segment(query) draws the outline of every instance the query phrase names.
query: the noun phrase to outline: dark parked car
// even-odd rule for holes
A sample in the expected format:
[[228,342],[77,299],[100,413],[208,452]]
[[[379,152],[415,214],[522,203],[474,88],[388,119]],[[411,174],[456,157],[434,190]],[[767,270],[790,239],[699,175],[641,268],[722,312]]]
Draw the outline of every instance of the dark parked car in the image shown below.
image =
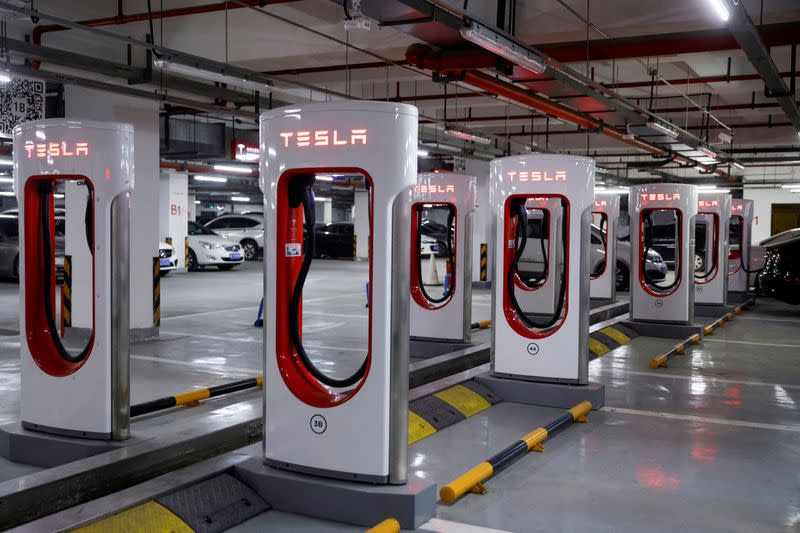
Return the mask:
[[[0,277],[19,280],[19,220],[17,214],[0,214]],[[57,216],[55,220],[55,248],[56,280],[60,282],[63,278],[63,260],[65,247],[64,218]]]
[[353,257],[354,247],[354,225],[351,223],[332,223],[315,227],[316,246],[315,255],[318,257]]
[[758,276],[758,281],[763,295],[775,297],[775,298],[794,305],[800,304],[800,228],[795,228],[775,235],[760,243],[766,250],[765,266]]

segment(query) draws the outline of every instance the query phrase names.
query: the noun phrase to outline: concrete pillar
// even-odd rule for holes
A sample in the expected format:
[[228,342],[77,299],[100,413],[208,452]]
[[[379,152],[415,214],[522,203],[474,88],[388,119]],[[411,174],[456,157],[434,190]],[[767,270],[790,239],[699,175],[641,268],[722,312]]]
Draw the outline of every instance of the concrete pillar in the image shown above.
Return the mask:
[[79,328],[92,328],[92,295],[91,291],[92,281],[92,258],[86,238],[85,223],[85,212],[88,193],[87,188],[74,181],[65,181],[64,186],[64,205],[66,210],[65,231],[65,255],[72,257],[71,310],[71,326]]
[[187,217],[189,221],[196,221],[197,215],[197,210],[198,212],[196,201],[196,195],[192,194],[188,194],[187,199]]
[[[131,340],[157,336],[159,330],[154,326],[153,305],[153,281],[152,272],[153,258],[158,256],[159,196],[159,141],[158,102],[85,88],[65,85],[65,117],[75,119],[122,122],[132,124],[135,130],[134,137],[135,171],[134,194],[131,206],[130,256],[131,264],[130,312]],[[68,219],[79,215],[75,211]],[[75,304],[73,300],[73,313],[75,313]]]
[[328,198],[323,199],[316,199],[315,204],[315,210],[318,224],[327,224],[332,223],[333,219],[332,199]]
[[368,246],[369,240],[369,194],[367,190],[355,191],[354,196],[354,207],[353,212],[354,232],[357,240],[356,257],[360,259],[367,259],[369,254]]
[[[474,281],[480,281],[480,247],[481,243],[487,243],[488,258],[492,258],[492,251],[495,244],[492,240],[492,226],[493,212],[489,202],[489,162],[475,159],[465,159],[463,173],[476,177],[477,191],[477,206],[473,218],[473,258],[472,277]],[[492,261],[487,260],[487,282],[492,280]]]
[[162,172],[160,182],[160,216],[159,239],[167,242],[167,237],[171,238],[175,255],[178,259],[178,270],[184,269],[186,256],[185,251],[185,239],[187,235],[188,215],[189,210],[188,199],[188,176],[184,173],[170,173]]

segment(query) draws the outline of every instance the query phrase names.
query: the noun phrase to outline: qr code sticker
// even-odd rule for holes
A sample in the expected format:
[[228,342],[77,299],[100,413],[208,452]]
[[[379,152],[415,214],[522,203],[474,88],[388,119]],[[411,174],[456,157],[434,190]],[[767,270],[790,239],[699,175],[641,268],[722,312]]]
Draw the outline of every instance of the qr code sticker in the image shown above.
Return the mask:
[[15,126],[24,123],[45,118],[45,85],[44,81],[14,77],[10,82],[0,87],[0,133],[10,134]]

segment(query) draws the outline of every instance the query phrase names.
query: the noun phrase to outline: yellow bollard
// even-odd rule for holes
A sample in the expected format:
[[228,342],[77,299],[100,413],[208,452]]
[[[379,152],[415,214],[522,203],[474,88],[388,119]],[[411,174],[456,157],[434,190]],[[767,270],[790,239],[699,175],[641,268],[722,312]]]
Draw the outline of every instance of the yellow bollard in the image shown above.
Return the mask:
[[367,530],[366,529],[366,533],[400,533],[400,524],[395,518],[389,518],[385,520]]
[[666,354],[662,354],[650,360],[649,364],[650,368],[654,369],[666,365],[668,359]]

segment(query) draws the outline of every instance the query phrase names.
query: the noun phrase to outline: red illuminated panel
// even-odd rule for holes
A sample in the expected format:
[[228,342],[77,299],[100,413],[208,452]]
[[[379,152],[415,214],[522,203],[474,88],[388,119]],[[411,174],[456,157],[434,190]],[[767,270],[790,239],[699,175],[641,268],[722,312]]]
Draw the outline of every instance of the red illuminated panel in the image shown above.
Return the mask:
[[735,212],[743,211],[744,209],[744,204],[734,203],[732,206],[732,211]]
[[681,193],[641,193],[642,205],[647,205],[651,201],[676,201],[681,199]]
[[296,147],[302,148],[313,146],[327,146],[368,145],[368,130],[364,128],[362,129],[352,129],[348,131],[330,130],[298,131],[280,132],[279,134],[283,141],[283,148]]
[[594,204],[596,208],[604,208],[608,206],[608,201],[606,200],[595,200]]
[[83,141],[71,143],[64,141],[59,142],[37,143],[28,141],[24,144],[24,148],[27,158],[46,158],[85,157],[89,155],[89,143]]
[[542,182],[567,181],[567,172],[564,170],[559,170],[554,172],[542,171],[509,171],[507,174],[509,181],[530,182]]
[[719,205],[719,201],[717,200],[699,200],[698,204],[699,208],[703,208],[718,207]]
[[419,184],[415,186],[415,193],[444,193],[455,192],[455,184],[437,185],[431,185]]

